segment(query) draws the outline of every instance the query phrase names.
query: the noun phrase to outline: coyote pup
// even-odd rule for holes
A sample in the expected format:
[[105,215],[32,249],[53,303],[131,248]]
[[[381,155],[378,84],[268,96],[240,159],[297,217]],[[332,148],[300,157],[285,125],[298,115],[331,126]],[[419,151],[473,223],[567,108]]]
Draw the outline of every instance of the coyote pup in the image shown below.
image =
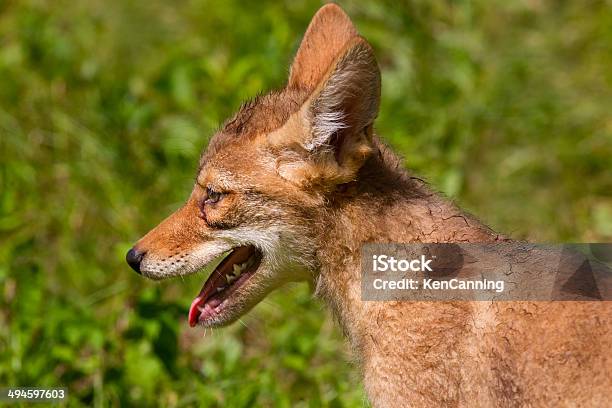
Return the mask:
[[364,302],[360,294],[360,248],[364,242],[493,242],[505,239],[431,190],[421,180],[407,173],[399,159],[376,137],[373,125],[378,113],[381,88],[380,73],[372,47],[357,32],[347,15],[335,4],[327,4],[314,15],[293,62],[286,87],[249,102],[215,134],[200,161],[195,185],[187,203],[145,236],[126,254],[129,265],[147,278],[160,279],[194,273],[224,253],[229,252],[203,286],[189,309],[189,324],[213,327],[228,325],[248,311],[274,289],[290,281],[311,281],[317,296],[331,308],[347,336],[360,363],[368,398],[376,407],[439,406],[607,406],[612,392],[610,309],[608,302]]

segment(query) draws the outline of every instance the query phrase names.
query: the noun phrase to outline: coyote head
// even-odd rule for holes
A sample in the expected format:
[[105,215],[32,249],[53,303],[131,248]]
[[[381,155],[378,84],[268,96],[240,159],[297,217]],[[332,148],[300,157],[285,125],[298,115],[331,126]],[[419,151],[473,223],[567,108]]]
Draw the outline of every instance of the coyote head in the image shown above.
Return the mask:
[[335,195],[358,177],[358,172],[372,151],[372,126],[378,112],[380,89],[380,72],[371,47],[356,31],[350,20],[338,6],[331,4],[319,9],[309,26],[292,65],[286,87],[245,104],[214,136],[200,160],[195,185],[187,203],[146,235],[128,252],[126,259],[135,270],[148,278],[159,279],[194,273],[222,255],[228,253],[208,279],[189,310],[189,325],[220,326],[234,321],[260,301],[271,291],[286,282],[316,277],[318,269],[316,236],[325,230],[324,220]]

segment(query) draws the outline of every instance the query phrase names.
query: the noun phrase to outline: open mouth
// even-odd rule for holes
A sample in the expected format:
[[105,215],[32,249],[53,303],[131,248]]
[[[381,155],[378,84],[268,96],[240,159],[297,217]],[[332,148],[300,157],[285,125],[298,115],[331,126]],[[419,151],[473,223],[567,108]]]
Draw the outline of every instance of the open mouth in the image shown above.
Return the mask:
[[222,261],[211,274],[204,284],[199,294],[193,301],[189,310],[189,325],[193,327],[198,324],[219,313],[231,295],[252,276],[261,263],[262,253],[253,246],[242,246],[236,248],[226,257]]

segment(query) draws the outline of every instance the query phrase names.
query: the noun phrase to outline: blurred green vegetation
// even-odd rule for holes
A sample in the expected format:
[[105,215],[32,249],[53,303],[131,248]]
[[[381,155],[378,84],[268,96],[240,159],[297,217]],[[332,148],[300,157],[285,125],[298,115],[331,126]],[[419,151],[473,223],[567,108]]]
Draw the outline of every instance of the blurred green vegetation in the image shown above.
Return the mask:
[[[247,98],[284,83],[289,63],[311,16],[321,4],[316,1],[120,1],[0,1],[0,385],[68,387],[72,405],[158,404],[165,406],[205,405],[232,406],[361,406],[364,402],[358,372],[331,317],[302,284],[278,292],[233,327],[208,333],[186,326],[187,308],[203,281],[202,275],[160,283],[146,281],[129,270],[123,256],[133,242],[181,204],[190,191],[199,154],[218,125]],[[498,230],[516,237],[542,241],[602,241],[612,238],[612,8],[609,1],[354,1],[340,2],[376,50],[383,73],[383,103],[377,129],[406,159],[407,165]]]

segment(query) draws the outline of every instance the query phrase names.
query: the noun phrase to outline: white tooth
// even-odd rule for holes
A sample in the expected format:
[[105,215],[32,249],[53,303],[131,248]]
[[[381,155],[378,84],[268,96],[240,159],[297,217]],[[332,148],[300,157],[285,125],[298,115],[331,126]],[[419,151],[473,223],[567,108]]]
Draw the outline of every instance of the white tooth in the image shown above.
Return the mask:
[[233,264],[233,275],[238,276],[241,274],[243,269],[241,265],[239,265],[235,264],[234,266]]
[[231,283],[237,278],[231,275],[226,275],[226,278],[229,285]]
[[220,292],[223,291],[224,288],[222,287],[218,287],[216,290],[216,292]]

